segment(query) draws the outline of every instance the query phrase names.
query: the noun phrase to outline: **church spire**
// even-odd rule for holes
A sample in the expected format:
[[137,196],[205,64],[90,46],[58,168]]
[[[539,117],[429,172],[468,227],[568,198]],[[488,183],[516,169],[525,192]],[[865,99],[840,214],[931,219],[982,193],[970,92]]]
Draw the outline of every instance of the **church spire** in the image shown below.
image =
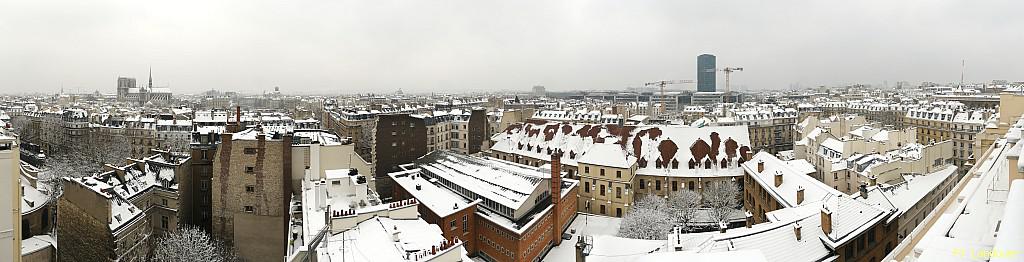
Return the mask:
[[153,86],[152,74],[152,70],[150,66],[149,71],[149,76],[147,88],[149,90],[151,90]]

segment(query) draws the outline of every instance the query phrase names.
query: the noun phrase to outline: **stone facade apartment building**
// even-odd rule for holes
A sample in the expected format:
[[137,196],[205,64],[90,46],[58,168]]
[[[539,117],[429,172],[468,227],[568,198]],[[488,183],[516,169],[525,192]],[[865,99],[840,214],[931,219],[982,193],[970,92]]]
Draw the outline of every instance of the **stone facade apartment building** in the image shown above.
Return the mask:
[[579,182],[571,179],[563,179],[564,173],[560,171],[559,152],[553,152],[551,159],[555,164],[539,168],[488,157],[468,156],[441,151],[435,151],[412,163],[402,166],[404,170],[388,174],[396,182],[395,197],[402,199],[411,197],[417,200],[421,217],[429,223],[439,225],[446,239],[463,241],[468,254],[481,257],[488,261],[539,261],[542,255],[550,248],[561,244],[561,236],[575,216]]
[[580,181],[581,186],[577,210],[586,213],[620,217],[627,213],[637,194],[652,194],[666,196],[682,189],[689,189],[700,192],[712,182],[742,180],[742,173],[738,164],[743,161],[743,154],[750,152],[746,126],[723,126],[699,128],[682,126],[657,126],[579,125],[541,122],[534,120],[529,123],[514,125],[492,137],[491,157],[537,167],[551,164],[550,160],[542,158],[549,152],[559,151],[564,152],[560,160],[561,169]]
[[155,239],[165,233],[175,231],[178,225],[179,195],[177,180],[188,175],[189,157],[159,151],[156,155],[140,160],[130,160],[129,164],[122,166],[107,165],[107,171],[95,175],[78,178],[66,177],[62,179],[64,193],[58,201],[58,215],[57,234],[62,242],[76,244],[62,245],[57,250],[57,258],[61,261],[144,261],[152,248]]
[[[781,213],[775,211],[789,209],[791,214],[805,218],[796,221],[791,227],[798,240],[805,235],[811,236],[807,240],[823,244],[826,256],[834,257],[835,261],[879,261],[898,244],[897,233],[896,211],[875,205],[875,203],[854,198],[836,190],[798,171],[792,169],[783,161],[767,153],[763,152],[755,155],[751,160],[742,164],[745,175],[743,186],[743,199],[744,209],[750,213],[749,224],[775,223],[789,219],[780,217]],[[805,250],[795,250],[792,252],[808,252]]]
[[80,145],[88,141],[89,119],[89,113],[82,109],[72,108],[60,110],[34,111],[25,111],[15,114],[12,118],[14,126],[21,126],[22,131],[19,137],[22,141],[38,144],[44,152],[49,153],[67,151],[73,146]]
[[976,135],[982,131],[993,114],[991,110],[984,109],[976,110],[965,110],[962,104],[956,103],[947,104],[943,103],[936,103],[931,106],[913,109],[906,112],[905,117],[907,125],[917,128],[917,140],[925,143],[952,140],[954,164],[961,167],[973,162]]
[[751,148],[755,153],[764,150],[769,152],[776,153],[793,149],[794,127],[797,123],[798,111],[792,108],[769,107],[767,108],[743,109],[731,110],[729,114],[724,117],[720,117],[711,125],[724,126],[745,125],[748,129],[749,140]]
[[22,205],[21,201],[22,189],[19,177],[19,148],[16,137],[10,136],[0,129],[0,176],[4,176],[0,179],[0,209],[4,210],[0,218],[0,259],[10,261],[21,261],[21,251],[22,232],[29,229],[22,227],[21,221],[22,219]]

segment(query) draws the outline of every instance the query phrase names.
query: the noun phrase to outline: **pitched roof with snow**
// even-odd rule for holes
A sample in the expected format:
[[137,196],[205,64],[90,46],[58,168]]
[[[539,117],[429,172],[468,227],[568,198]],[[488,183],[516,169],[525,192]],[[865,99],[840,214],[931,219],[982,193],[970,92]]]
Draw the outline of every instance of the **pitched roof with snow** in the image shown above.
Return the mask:
[[[792,168],[790,165],[767,152],[761,152],[753,156],[752,160],[742,164],[744,170],[774,198],[784,207],[794,207],[824,199],[832,195],[844,195],[843,193],[814,179],[814,178]],[[804,188],[804,201],[798,204],[797,201],[796,193],[799,188]],[[782,182],[780,186],[775,186],[775,175],[782,175]],[[759,173],[757,167],[759,162],[764,162],[764,170]]]
[[[551,123],[544,121],[533,121],[523,124],[515,124],[491,137],[493,144],[490,150],[519,155],[542,160],[548,160],[552,151],[559,150],[563,152],[561,163],[573,166],[583,163],[613,167],[626,167],[636,162],[639,174],[679,176],[698,176],[721,175],[720,168],[722,159],[727,159],[727,168],[737,175],[741,172],[735,168],[742,147],[749,149],[749,139],[747,126],[730,126],[697,127],[669,125],[620,126],[616,125],[587,125]],[[688,164],[692,159],[697,165],[709,162],[714,168],[700,168],[690,169]]]

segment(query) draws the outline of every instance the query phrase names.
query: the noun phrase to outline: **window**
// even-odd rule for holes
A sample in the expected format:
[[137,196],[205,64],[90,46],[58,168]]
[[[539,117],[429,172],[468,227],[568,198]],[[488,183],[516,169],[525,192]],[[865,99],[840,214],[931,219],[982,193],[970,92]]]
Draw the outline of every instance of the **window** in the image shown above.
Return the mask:
[[208,190],[210,185],[210,181],[208,180],[201,180],[200,185],[200,189],[206,191],[204,190]]
[[255,211],[254,207],[252,206],[244,206],[244,207],[243,211],[247,213],[254,213]]
[[463,233],[468,233],[468,219],[467,215],[464,215],[462,219],[462,229]]
[[168,222],[168,217],[164,216],[161,216],[161,228],[166,229],[168,229],[169,221]]
[[678,182],[676,181],[672,181],[672,191],[678,191]]
[[585,173],[589,174],[589,166],[585,166]]
[[584,192],[589,193],[590,191],[590,182],[588,181],[586,182],[585,183],[584,188]]
[[249,154],[249,155],[258,153],[256,148],[245,148],[244,150],[244,154]]
[[201,150],[201,159],[204,160],[208,160],[208,150]]
[[655,190],[661,190],[661,182],[660,180],[656,180],[655,183]]
[[622,188],[620,187],[616,187],[616,198],[621,198]]
[[622,208],[616,208],[616,217],[622,217]]
[[250,166],[246,166],[245,169],[245,173],[254,173],[254,167]]
[[251,185],[247,185],[245,188],[245,191],[250,193],[255,192],[255,187]]
[[622,177],[621,174],[621,170],[617,170],[616,172],[616,176],[617,178],[621,178]]
[[451,229],[455,229],[456,227],[456,220],[451,220],[450,223],[450,227]]
[[689,191],[690,190],[695,190],[695,183],[694,181],[690,181],[688,184]]
[[605,174],[605,170],[606,169],[602,168],[600,170],[600,176],[604,176]]
[[639,189],[645,189],[646,185],[645,184],[645,180],[643,179],[639,179]]
[[602,214],[606,214],[606,209],[605,205],[601,205],[600,208],[600,213]]
[[873,245],[874,245],[876,241],[875,237],[875,233],[874,230],[870,230],[867,232],[868,240],[868,244]]
[[600,192],[599,192],[601,196],[605,196],[606,195],[605,192],[605,185],[601,185],[600,188]]
[[167,199],[161,199],[162,205],[162,206],[166,206],[164,207],[168,206],[168,202]]

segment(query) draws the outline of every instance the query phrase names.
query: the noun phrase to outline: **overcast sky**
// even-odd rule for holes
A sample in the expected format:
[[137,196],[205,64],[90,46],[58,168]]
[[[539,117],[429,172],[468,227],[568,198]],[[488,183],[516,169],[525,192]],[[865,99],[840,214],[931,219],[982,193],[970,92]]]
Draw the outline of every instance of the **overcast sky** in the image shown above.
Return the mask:
[[[213,89],[258,93],[279,86],[285,93],[347,93],[392,92],[400,88],[407,92],[453,92],[515,90],[528,90],[534,85],[543,85],[552,91],[587,89],[619,89],[654,80],[695,78],[695,56],[704,53],[716,54],[719,66],[745,67],[745,71],[733,74],[733,85],[757,89],[787,88],[795,82],[807,86],[908,81],[959,82],[961,58],[965,60],[967,81],[1023,80],[1024,64],[1024,1],[614,1],[98,1],[4,1],[0,5],[0,93],[57,92],[62,83],[66,91],[114,93],[118,76],[136,77],[142,84],[151,65],[156,86],[170,86],[175,93],[192,93]],[[723,88],[724,77],[719,73],[719,89]]]

